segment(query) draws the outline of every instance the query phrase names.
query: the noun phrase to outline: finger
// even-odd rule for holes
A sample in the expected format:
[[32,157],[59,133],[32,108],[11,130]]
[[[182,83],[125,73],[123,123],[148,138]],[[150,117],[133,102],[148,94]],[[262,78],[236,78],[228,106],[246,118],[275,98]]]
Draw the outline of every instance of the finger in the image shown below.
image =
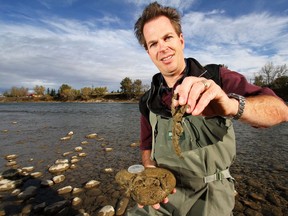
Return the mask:
[[176,188],[174,188],[171,193],[172,194],[176,193]]
[[200,99],[202,95],[207,89],[208,85],[209,85],[207,80],[206,79],[202,79],[195,83],[194,83],[190,90],[188,97],[188,99],[187,104],[189,105],[186,111],[188,113],[192,113],[192,112],[195,108],[197,104],[199,99]]
[[165,204],[169,202],[169,200],[167,196],[166,198],[161,202]]
[[152,207],[157,210],[158,209],[160,209],[160,204],[158,202],[156,205],[155,203]]
[[143,208],[145,206],[138,204],[138,208]]
[[215,89],[209,88],[209,90],[207,90],[202,94],[193,111],[192,110],[192,115],[200,115],[203,111],[208,105],[211,101],[212,100],[215,98],[215,92],[217,91],[213,90]]

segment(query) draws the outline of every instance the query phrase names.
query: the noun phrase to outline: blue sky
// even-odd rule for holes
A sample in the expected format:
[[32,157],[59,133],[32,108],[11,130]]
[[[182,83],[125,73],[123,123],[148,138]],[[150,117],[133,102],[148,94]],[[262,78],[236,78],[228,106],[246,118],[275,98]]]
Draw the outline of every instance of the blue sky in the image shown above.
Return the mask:
[[[0,92],[9,89],[14,86],[19,87],[23,86],[32,89],[36,85],[42,85],[48,88],[58,89],[62,84],[67,84],[76,89],[80,89],[84,87],[107,87],[110,92],[120,89],[120,83],[126,76],[133,80],[141,79],[144,84],[149,84],[152,75],[158,72],[146,53],[136,40],[133,31],[134,24],[144,7],[152,1],[136,0],[0,0]],[[203,65],[211,63],[224,64],[233,70],[242,73],[249,81],[267,62],[272,62],[276,65],[282,65],[288,63],[288,4],[287,0],[191,0],[160,0],[159,3],[177,8],[182,13],[182,22],[185,41],[185,57],[195,57]]]

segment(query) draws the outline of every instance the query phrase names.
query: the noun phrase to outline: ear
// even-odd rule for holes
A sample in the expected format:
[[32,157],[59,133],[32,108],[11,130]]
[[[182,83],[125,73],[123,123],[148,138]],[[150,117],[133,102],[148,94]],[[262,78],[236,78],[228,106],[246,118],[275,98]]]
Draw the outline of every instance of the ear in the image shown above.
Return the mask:
[[185,44],[184,35],[181,33],[179,36],[180,41],[182,45],[183,50],[185,46]]

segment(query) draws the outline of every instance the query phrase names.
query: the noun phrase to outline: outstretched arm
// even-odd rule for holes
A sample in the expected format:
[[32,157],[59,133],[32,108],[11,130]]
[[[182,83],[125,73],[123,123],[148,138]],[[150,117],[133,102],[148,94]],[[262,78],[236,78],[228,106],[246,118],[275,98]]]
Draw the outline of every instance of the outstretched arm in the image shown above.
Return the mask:
[[[208,80],[204,78],[192,77],[186,77],[181,84],[175,89],[175,93],[179,95],[179,100],[174,100],[174,106],[183,105],[188,105],[187,112],[193,115],[214,116],[233,116],[237,114],[239,106],[239,101],[228,97],[226,93],[212,80]],[[269,127],[284,122],[288,122],[288,107],[282,100],[274,96],[260,95],[259,96],[247,97],[244,112],[240,119],[242,121],[256,127]]]

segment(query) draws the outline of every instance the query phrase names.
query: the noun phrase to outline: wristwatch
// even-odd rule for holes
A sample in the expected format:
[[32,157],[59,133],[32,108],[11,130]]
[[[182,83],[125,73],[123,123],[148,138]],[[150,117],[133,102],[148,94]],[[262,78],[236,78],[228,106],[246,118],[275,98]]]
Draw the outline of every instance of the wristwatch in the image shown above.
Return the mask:
[[234,93],[230,93],[226,95],[230,98],[233,98],[239,101],[238,111],[237,114],[232,117],[233,119],[238,120],[242,115],[244,111],[245,105],[245,97],[242,96]]

